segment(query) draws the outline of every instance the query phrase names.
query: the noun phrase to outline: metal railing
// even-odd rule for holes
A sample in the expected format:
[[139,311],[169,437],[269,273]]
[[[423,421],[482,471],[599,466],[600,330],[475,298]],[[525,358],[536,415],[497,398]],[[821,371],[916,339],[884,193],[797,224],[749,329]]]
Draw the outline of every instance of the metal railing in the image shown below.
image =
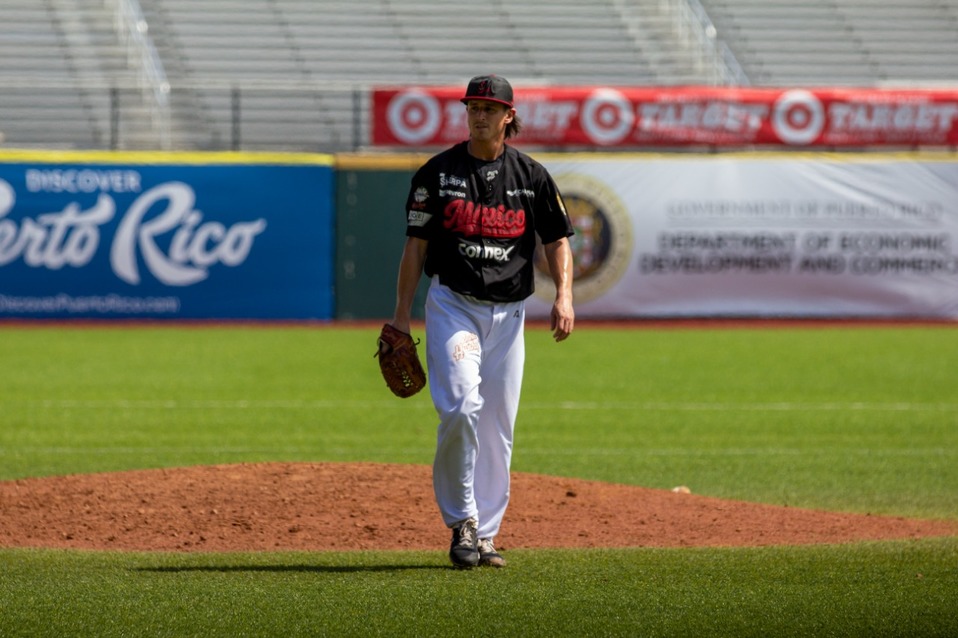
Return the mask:
[[[142,85],[134,80],[83,84],[81,89],[74,80],[62,80],[0,77],[0,94],[28,96],[29,108],[9,106],[0,100],[0,127],[6,139],[3,143],[7,147],[34,148],[128,150],[246,150],[324,152],[352,152],[369,145],[369,84],[357,83],[264,82],[260,81],[178,83],[164,92],[164,126],[159,130],[143,117]],[[187,105],[178,111],[170,103]]]
[[687,46],[701,50],[704,62],[709,68],[705,70],[713,77],[713,83],[736,86],[750,86],[751,82],[738,60],[724,41],[718,37],[718,32],[711,19],[699,0],[660,0],[660,5],[663,9],[676,17],[679,37]]
[[172,142],[169,92],[171,88],[159,55],[149,35],[149,27],[138,0],[104,0],[105,6],[114,8],[114,25],[119,41],[126,47],[129,65],[136,70],[136,76],[146,104],[150,106],[150,116],[151,124],[162,149],[170,149]]

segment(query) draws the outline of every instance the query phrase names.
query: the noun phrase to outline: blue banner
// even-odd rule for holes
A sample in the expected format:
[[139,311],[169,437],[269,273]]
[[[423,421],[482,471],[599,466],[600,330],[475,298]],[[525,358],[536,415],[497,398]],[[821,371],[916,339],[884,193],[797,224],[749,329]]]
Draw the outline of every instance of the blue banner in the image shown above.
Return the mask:
[[190,155],[178,162],[175,156],[159,154],[142,162],[104,161],[72,161],[73,155],[56,155],[68,161],[56,162],[37,152],[37,162],[0,155],[0,317],[38,318],[303,319],[330,319],[333,314],[333,165],[329,156],[254,156],[226,154]]

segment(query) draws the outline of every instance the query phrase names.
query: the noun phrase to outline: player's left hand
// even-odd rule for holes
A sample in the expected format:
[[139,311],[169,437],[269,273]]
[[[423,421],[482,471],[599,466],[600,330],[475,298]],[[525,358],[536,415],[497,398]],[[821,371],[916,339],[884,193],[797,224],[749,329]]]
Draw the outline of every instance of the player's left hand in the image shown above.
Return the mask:
[[564,299],[557,299],[552,308],[551,315],[551,327],[555,341],[560,342],[569,337],[573,330],[574,326],[574,310],[571,302]]

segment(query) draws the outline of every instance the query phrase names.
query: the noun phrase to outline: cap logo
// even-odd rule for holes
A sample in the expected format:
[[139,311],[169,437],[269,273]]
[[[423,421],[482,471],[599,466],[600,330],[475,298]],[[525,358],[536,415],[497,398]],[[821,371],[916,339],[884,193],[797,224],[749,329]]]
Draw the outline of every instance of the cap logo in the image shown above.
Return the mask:
[[505,79],[492,75],[487,76],[477,76],[471,79],[467,87],[465,96],[460,100],[465,104],[471,99],[489,100],[507,105],[511,109],[513,105],[513,93],[511,85]]

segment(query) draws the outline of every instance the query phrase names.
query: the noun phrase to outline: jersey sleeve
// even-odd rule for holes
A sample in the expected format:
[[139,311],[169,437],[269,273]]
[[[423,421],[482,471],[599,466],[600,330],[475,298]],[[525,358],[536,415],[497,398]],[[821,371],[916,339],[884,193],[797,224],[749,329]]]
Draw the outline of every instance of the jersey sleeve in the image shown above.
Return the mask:
[[418,170],[413,176],[406,204],[406,236],[424,239],[429,239],[432,233],[432,228],[436,220],[435,207],[438,200],[438,193],[434,191],[435,180],[431,179],[432,172],[428,163]]
[[540,176],[538,190],[536,196],[536,209],[535,213],[537,234],[544,244],[551,243],[574,234],[574,229],[565,207],[561,194],[554,180],[543,167],[539,166]]

